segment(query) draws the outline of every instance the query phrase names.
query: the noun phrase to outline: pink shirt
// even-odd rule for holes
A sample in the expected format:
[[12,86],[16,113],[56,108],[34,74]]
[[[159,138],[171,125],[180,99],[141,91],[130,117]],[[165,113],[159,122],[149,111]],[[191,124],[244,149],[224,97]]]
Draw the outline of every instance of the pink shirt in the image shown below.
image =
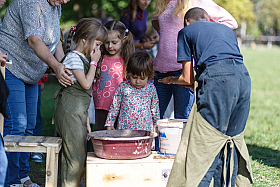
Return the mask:
[[93,97],[95,109],[101,109],[109,111],[110,107],[112,103],[115,92],[117,89],[119,85],[123,80],[123,70],[124,62],[122,58],[111,58],[104,55],[103,60],[101,64],[101,74],[100,78],[95,81],[93,88]]
[[[172,16],[172,12],[176,6],[177,0],[170,0],[164,12],[158,17],[155,17],[151,20],[158,20],[160,29],[159,48],[156,58],[154,60],[154,70],[159,72],[164,73],[171,71],[177,71],[182,69],[182,64],[177,62],[177,41],[178,33],[184,26],[183,16],[177,17]],[[195,7],[199,7],[204,9],[208,13],[211,20],[220,23],[224,24],[228,26],[232,29],[234,29],[238,27],[236,20],[224,9],[211,0],[195,0]]]

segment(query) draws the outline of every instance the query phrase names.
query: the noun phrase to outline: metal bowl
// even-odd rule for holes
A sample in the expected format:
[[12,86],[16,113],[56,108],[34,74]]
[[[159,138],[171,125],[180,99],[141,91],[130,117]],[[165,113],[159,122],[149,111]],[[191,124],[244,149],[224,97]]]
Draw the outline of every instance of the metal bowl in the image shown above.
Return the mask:
[[88,135],[91,139],[95,153],[98,157],[108,159],[136,159],[146,157],[151,154],[151,147],[153,138],[157,136],[157,133],[148,131],[140,130],[103,130],[101,131],[97,131],[89,133]]

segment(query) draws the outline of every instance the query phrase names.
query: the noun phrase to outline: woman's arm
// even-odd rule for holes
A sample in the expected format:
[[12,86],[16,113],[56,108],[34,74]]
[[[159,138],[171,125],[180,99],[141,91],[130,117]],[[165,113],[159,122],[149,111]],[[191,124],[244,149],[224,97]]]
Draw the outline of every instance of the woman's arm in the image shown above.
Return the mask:
[[211,20],[212,21],[223,24],[231,28],[231,29],[235,29],[239,26],[238,25],[236,21],[232,15],[226,10],[215,3],[214,1],[210,0],[202,0],[198,3],[198,7],[203,8],[208,14]]
[[8,56],[3,53],[2,52],[0,49],[0,66],[4,67],[6,63],[7,57]]
[[59,60],[59,63],[64,56],[65,56],[62,45],[61,41],[59,41],[59,43],[55,52],[54,55],[58,62]]
[[66,70],[63,64],[58,62],[38,35],[33,35],[27,38],[28,42],[28,43],[38,57],[49,66],[53,69],[60,84],[66,87],[69,86],[74,83],[72,79],[65,73]]

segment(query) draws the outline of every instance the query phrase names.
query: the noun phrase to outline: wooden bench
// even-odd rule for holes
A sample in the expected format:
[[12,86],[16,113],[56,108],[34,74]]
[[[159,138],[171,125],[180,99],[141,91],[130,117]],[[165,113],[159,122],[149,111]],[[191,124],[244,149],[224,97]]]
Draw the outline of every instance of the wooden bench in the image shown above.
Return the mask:
[[34,136],[28,136],[12,135],[8,135],[4,137],[4,147],[6,152],[39,152],[46,153],[46,175],[45,186],[48,187],[56,187],[57,185],[58,167],[58,159],[62,144],[62,139],[58,137],[54,137]]

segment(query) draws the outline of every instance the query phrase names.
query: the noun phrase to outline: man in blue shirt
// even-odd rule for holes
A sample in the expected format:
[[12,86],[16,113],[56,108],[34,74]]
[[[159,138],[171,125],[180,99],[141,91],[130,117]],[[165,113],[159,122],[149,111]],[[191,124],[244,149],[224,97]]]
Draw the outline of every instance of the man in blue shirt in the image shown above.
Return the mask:
[[[194,88],[194,81],[197,80],[196,97],[196,102],[197,112],[211,125],[223,134],[232,137],[238,135],[244,131],[250,108],[251,79],[247,70],[243,62],[243,57],[240,52],[235,33],[228,27],[218,23],[210,22],[207,14],[202,8],[192,8],[185,14],[185,27],[178,34],[178,54],[177,61],[182,63],[183,67],[183,73],[177,77],[167,77],[161,80],[164,83],[168,84],[172,83]],[[229,186],[234,186],[237,174],[240,154],[234,145],[228,152],[233,151],[234,163],[232,175],[228,175],[229,173],[223,173],[224,165],[228,172],[230,156],[225,156],[223,148],[215,158],[211,166],[206,169],[206,174],[199,183],[199,187],[209,186],[213,177],[214,179],[214,186]],[[195,61],[195,70],[196,74],[194,78],[193,65]],[[208,155],[201,149],[201,155]],[[226,163],[224,163],[224,157],[226,157]]]

